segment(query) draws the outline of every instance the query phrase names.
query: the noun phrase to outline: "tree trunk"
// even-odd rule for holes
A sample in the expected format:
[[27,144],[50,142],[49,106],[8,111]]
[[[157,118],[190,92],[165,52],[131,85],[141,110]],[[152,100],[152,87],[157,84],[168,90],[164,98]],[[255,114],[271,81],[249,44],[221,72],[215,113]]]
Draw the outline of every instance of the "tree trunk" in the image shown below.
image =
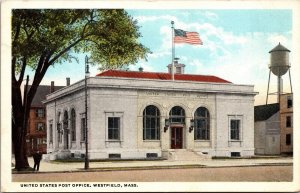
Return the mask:
[[[44,66],[43,72],[36,72],[33,83],[30,87],[29,91],[24,93],[24,100],[22,100],[21,89],[21,85],[13,77],[12,80],[12,114],[13,118],[12,123],[12,140],[14,149],[15,157],[15,169],[20,170],[25,169],[29,167],[27,152],[26,136],[27,132],[27,125],[29,117],[29,113],[32,101],[36,93],[38,87],[41,81],[44,76],[46,71],[50,64],[48,63],[39,62],[38,69],[40,69]],[[29,84],[27,80],[26,85]]]
[[27,127],[26,129],[27,124],[25,124],[25,129],[24,126],[24,118],[28,121],[29,113],[28,113],[24,116],[24,106],[22,105],[22,101],[21,92],[20,88],[14,80],[12,83],[12,108],[13,112],[12,114],[13,118],[12,125],[12,139],[15,157],[15,169],[20,170],[28,168],[29,166],[26,149],[26,139]]

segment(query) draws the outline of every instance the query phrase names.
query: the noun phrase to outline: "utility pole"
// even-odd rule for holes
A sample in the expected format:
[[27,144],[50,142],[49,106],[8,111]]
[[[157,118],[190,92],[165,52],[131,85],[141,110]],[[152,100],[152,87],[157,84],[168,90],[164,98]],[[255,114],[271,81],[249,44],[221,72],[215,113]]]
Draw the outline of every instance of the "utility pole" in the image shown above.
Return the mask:
[[88,109],[87,102],[87,79],[89,76],[89,65],[88,56],[86,56],[85,59],[85,164],[84,169],[89,169],[89,164],[88,147],[88,123],[87,119],[88,117],[87,113]]

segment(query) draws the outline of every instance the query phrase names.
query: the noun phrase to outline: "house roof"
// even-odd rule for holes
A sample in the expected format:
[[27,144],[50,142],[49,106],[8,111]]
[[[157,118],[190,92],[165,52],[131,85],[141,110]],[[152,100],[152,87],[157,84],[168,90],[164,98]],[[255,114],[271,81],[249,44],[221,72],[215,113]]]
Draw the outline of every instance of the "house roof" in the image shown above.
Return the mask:
[[256,106],[254,108],[254,119],[255,123],[257,121],[263,121],[268,119],[273,115],[279,111],[279,103],[273,103],[275,104],[271,104]]
[[[46,106],[41,102],[46,99],[46,95],[50,94],[50,87],[52,86],[46,85],[41,85],[39,86],[38,87],[36,93],[31,104],[31,107],[42,107]],[[54,86],[54,91],[58,90],[64,87],[65,86]],[[28,89],[32,86],[30,85],[29,84]]]
[[[167,80],[171,80],[172,78],[170,73],[147,72],[134,71],[109,70],[101,73],[96,76],[107,77],[118,77],[127,78],[146,79]],[[184,74],[175,74],[174,77],[175,80],[184,81],[208,82],[217,83],[232,83],[228,81],[215,76],[205,75]]]

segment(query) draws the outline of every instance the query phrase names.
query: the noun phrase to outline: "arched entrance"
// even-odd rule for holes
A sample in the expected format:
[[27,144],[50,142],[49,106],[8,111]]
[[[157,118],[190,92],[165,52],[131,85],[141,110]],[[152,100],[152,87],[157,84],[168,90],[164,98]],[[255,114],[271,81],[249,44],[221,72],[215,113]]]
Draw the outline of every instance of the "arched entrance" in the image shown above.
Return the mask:
[[183,129],[185,122],[185,112],[183,108],[179,106],[174,106],[170,111],[169,113],[171,138],[171,149],[182,149],[183,147]]

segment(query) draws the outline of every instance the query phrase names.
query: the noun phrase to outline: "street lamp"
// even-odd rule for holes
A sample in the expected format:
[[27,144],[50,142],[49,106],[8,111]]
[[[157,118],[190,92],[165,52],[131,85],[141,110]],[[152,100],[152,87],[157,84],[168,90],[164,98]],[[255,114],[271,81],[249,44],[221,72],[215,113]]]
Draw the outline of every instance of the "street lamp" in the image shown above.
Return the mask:
[[85,164],[84,169],[89,169],[89,165],[88,150],[88,133],[87,116],[88,118],[87,113],[87,108],[88,110],[87,101],[87,79],[89,76],[89,63],[87,55],[85,58]]

